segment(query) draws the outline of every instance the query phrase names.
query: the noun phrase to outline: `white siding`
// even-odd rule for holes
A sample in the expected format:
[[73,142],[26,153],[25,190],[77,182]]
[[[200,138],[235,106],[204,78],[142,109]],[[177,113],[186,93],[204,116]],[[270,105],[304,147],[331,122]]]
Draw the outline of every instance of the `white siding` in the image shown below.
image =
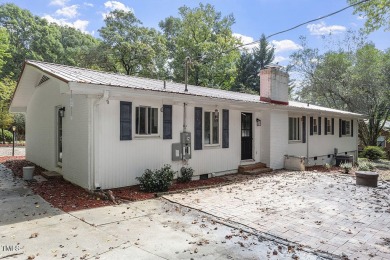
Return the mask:
[[[27,109],[26,124],[26,159],[35,163],[48,170],[61,172],[64,178],[83,187],[88,188],[88,155],[87,151],[88,145],[88,110],[87,99],[81,96],[73,96],[74,105],[72,111],[73,116],[71,120],[71,110],[69,106],[70,95],[60,94],[60,85],[55,81],[52,80],[36,88]],[[65,106],[66,108],[63,120],[63,161],[62,168],[57,167],[56,158],[56,148],[57,150],[56,135],[56,106]]]
[[[120,121],[119,100],[110,100],[109,104],[103,103],[99,105],[99,135],[97,144],[98,146],[95,185],[104,188],[108,188],[138,184],[138,182],[135,178],[142,175],[145,169],[156,169],[161,167],[165,164],[171,164],[174,170],[179,170],[183,165],[183,161],[171,161],[171,143],[180,143],[180,134],[183,130],[183,103],[173,103],[173,119],[172,140],[162,140],[162,113],[159,111],[159,136],[151,137],[140,137],[135,136],[135,107],[139,105],[143,105],[161,108],[163,104],[172,104],[161,100],[150,100],[138,98],[131,100],[126,100],[132,102],[133,114],[133,140],[125,141],[120,141],[119,131]],[[188,165],[194,169],[196,175],[215,173],[219,173],[227,171],[236,171],[240,163],[241,153],[241,111],[227,108],[229,107],[218,106],[220,114],[220,144],[213,147],[208,147],[204,146],[202,150],[194,150],[194,104],[187,105],[187,131],[191,132],[192,140],[192,159],[188,160]],[[229,109],[229,148],[222,148],[222,109]],[[260,158],[260,140],[254,141],[254,158]],[[203,112],[206,110],[214,111],[216,106],[198,105],[203,108]],[[254,126],[254,139],[259,138],[259,132],[262,128]],[[259,114],[253,113],[253,124],[256,124],[256,118]]]
[[59,85],[51,81],[49,81],[36,88],[27,109],[26,118],[26,159],[35,163],[48,170],[57,170],[56,165],[56,131],[55,127],[56,123],[56,112],[55,110],[56,106],[61,105],[61,97],[59,89]]
[[284,167],[284,157],[287,153],[288,147],[287,134],[288,136],[288,113],[285,111],[270,111],[270,142],[271,142],[269,151],[270,155],[270,160],[269,167],[276,169],[280,169]]
[[62,95],[62,101],[65,106],[65,116],[63,119],[63,156],[62,173],[64,178],[84,188],[89,188],[88,177],[88,144],[89,140],[88,123],[88,99],[83,95],[73,95],[73,106],[71,110],[70,105],[70,95]]
[[[329,132],[326,136],[324,133],[325,129],[324,125],[324,117],[326,116],[321,116],[322,123],[321,126],[322,130],[320,135],[316,134],[310,135],[310,116],[308,116],[306,121],[307,127],[307,143],[297,142],[299,143],[290,142],[288,146],[288,155],[300,156],[309,157],[309,165],[322,165],[326,163],[330,163],[332,159],[332,156],[328,157],[328,155],[332,155],[334,154],[334,148],[338,149],[339,154],[345,154],[346,151],[348,154],[356,156],[358,128],[356,119],[354,122],[354,129],[353,137],[349,136],[345,136],[339,137],[339,118],[334,117],[334,136]],[[318,117],[318,115],[310,115],[314,117]],[[348,118],[342,118],[346,120],[351,120]],[[327,116],[327,118],[332,118],[331,116]],[[314,157],[317,157],[317,160],[314,160]]]

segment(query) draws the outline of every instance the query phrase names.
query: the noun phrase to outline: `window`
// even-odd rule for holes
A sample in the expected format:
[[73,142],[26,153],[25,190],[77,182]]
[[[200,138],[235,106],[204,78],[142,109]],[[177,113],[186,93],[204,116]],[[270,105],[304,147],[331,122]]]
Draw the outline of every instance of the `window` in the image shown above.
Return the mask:
[[204,112],[204,144],[219,144],[219,114],[216,110],[216,112]]
[[136,134],[141,135],[147,135],[158,134],[158,108],[147,107],[143,106],[138,106],[140,107],[136,107]]
[[316,134],[318,133],[318,122],[317,118],[313,118],[313,133]]
[[343,136],[347,136],[351,135],[351,122],[348,120],[342,120],[341,123],[342,123],[341,128],[342,126],[342,132],[341,132]]
[[384,148],[386,147],[386,138],[383,136],[379,136],[377,139],[377,146]]
[[299,141],[300,139],[300,118],[298,117],[289,117],[289,141]]
[[326,130],[325,128],[326,133],[330,134],[332,131],[332,124],[331,119],[326,119],[326,125],[327,123],[326,128]]

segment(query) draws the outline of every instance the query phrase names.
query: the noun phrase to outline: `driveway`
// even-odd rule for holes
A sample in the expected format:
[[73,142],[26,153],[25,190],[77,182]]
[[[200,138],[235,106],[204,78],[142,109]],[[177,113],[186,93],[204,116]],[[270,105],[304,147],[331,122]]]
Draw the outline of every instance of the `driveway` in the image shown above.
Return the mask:
[[266,259],[320,259],[322,258],[303,247],[289,244],[282,240],[274,239],[268,239],[255,233],[243,230],[240,225],[220,219],[205,213],[162,199],[158,199],[128,203],[112,206],[66,213],[52,207],[39,196],[32,194],[23,181],[14,178],[9,170],[0,165],[0,195],[1,201],[0,224],[0,258],[15,259],[148,259]]
[[303,172],[279,172],[279,173],[254,178],[240,183],[217,188],[201,190],[165,196],[168,200],[245,226],[251,229],[311,247],[312,249],[322,251],[341,256],[346,256],[350,259],[390,259],[390,182],[381,182],[378,188],[370,188],[355,185],[355,179],[349,176],[332,174]]
[[[12,156],[12,152],[13,148],[11,147],[0,147],[0,157],[3,156]],[[14,150],[14,155],[17,156],[25,156],[25,150],[26,150],[24,146],[19,146],[21,147],[15,147]]]

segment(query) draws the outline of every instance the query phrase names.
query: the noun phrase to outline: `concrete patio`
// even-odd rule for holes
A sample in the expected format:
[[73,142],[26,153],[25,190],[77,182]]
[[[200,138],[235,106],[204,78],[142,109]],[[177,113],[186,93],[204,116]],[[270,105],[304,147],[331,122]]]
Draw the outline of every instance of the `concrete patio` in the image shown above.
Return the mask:
[[200,190],[164,196],[168,200],[199,210],[244,226],[258,232],[262,232],[307,246],[313,249],[353,259],[390,259],[390,182],[380,182],[379,188],[372,188],[356,186],[354,177],[338,174],[331,174],[311,172],[280,172],[251,178],[244,182],[217,188]]

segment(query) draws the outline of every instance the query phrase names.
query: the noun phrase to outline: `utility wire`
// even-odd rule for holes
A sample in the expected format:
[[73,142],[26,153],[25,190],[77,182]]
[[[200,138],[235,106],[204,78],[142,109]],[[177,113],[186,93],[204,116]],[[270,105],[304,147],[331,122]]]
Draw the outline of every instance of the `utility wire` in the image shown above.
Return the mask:
[[[316,21],[332,16],[345,10],[360,4],[371,1],[372,0],[363,0],[361,1],[350,5],[339,10],[326,15],[315,19],[310,20],[285,30],[274,33],[270,35],[266,36],[266,40],[267,39],[276,35],[284,33],[290,31],[307,24],[312,22]],[[232,50],[250,45],[257,43],[261,40],[260,39],[249,43],[248,43],[240,45],[230,50],[229,52]]]

